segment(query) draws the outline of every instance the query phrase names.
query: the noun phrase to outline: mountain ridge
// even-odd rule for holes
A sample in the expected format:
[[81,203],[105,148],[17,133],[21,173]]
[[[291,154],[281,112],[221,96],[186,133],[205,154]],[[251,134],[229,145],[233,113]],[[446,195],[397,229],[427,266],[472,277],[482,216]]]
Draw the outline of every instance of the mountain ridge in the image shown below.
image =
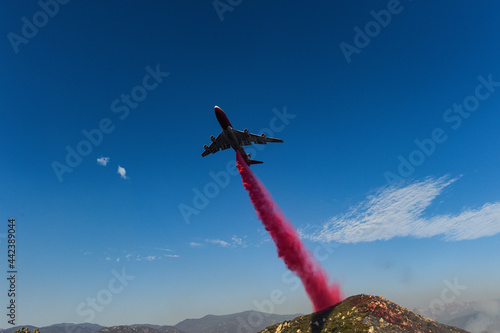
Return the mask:
[[249,310],[233,314],[217,316],[215,315],[207,315],[198,319],[186,319],[175,325],[177,327],[188,333],[239,333],[238,329],[244,327],[249,332],[256,332],[276,323],[294,318],[301,314],[284,315],[280,315]]
[[248,322],[252,323],[255,319],[265,318],[260,325],[256,325],[254,332],[276,323],[286,320],[294,318],[302,314],[280,315],[249,310],[237,313],[222,315],[215,315],[209,314],[199,318],[188,318],[174,325],[141,324],[104,326],[98,324],[86,323],[81,323],[77,324],[71,323],[62,323],[39,327],[30,325],[22,325],[0,330],[0,333],[12,333],[21,327],[30,328],[31,331],[36,328],[40,329],[40,333],[218,333],[235,332],[239,325],[248,326],[253,327]]

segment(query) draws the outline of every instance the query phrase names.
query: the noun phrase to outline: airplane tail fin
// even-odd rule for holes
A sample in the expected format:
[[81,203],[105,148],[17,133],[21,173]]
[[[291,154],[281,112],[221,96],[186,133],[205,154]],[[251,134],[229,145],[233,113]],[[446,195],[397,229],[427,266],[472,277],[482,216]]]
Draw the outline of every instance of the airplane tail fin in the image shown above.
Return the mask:
[[263,162],[261,161],[254,160],[248,159],[248,163],[249,165],[258,164],[263,164]]

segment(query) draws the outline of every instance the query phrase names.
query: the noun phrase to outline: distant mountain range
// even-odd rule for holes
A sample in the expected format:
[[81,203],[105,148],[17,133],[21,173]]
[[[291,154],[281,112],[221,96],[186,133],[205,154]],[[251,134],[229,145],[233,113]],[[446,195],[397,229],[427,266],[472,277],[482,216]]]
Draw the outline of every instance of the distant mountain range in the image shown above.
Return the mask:
[[[126,325],[110,327],[104,327],[100,325],[87,323],[77,324],[66,323],[53,325],[44,327],[36,327],[27,325],[23,326],[32,329],[39,328],[41,333],[238,333],[242,332],[247,333],[255,333],[273,324],[294,318],[301,314],[287,315],[281,315],[271,314],[254,311],[246,311],[244,312],[227,315],[208,315],[199,319],[187,319],[174,326],[143,324]],[[18,326],[0,331],[0,333],[12,333],[22,326]]]
[[[132,326],[121,326],[107,327],[102,329],[97,332],[100,333],[187,333],[179,329],[174,326],[162,326],[152,325],[148,326],[142,325],[134,325]],[[42,329],[40,332],[43,333]]]
[[292,319],[300,315],[301,314],[287,315],[280,315],[265,313],[254,311],[246,311],[240,313],[220,316],[208,315],[200,319],[188,319],[174,325],[187,333],[255,333],[269,326],[279,322]]
[[494,300],[487,300],[467,302],[456,302],[445,304],[441,307],[431,308],[418,307],[414,309],[415,312],[442,323],[462,328],[473,333],[500,333],[500,299]]

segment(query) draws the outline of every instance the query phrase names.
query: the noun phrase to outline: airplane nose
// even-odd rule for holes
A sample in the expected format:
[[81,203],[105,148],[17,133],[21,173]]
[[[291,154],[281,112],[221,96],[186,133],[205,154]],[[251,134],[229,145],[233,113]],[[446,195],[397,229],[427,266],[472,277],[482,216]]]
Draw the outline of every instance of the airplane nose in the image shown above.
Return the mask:
[[221,108],[217,106],[214,107],[214,108],[216,116],[219,117],[223,117],[224,114],[225,116],[225,114]]

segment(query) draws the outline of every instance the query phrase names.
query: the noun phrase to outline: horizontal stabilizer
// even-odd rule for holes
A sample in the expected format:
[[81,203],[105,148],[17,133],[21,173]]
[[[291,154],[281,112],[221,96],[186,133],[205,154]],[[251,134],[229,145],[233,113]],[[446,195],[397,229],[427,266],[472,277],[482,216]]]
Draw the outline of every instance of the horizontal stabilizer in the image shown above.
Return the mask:
[[249,165],[258,164],[263,164],[263,162],[261,161],[254,160],[248,159],[248,163]]

